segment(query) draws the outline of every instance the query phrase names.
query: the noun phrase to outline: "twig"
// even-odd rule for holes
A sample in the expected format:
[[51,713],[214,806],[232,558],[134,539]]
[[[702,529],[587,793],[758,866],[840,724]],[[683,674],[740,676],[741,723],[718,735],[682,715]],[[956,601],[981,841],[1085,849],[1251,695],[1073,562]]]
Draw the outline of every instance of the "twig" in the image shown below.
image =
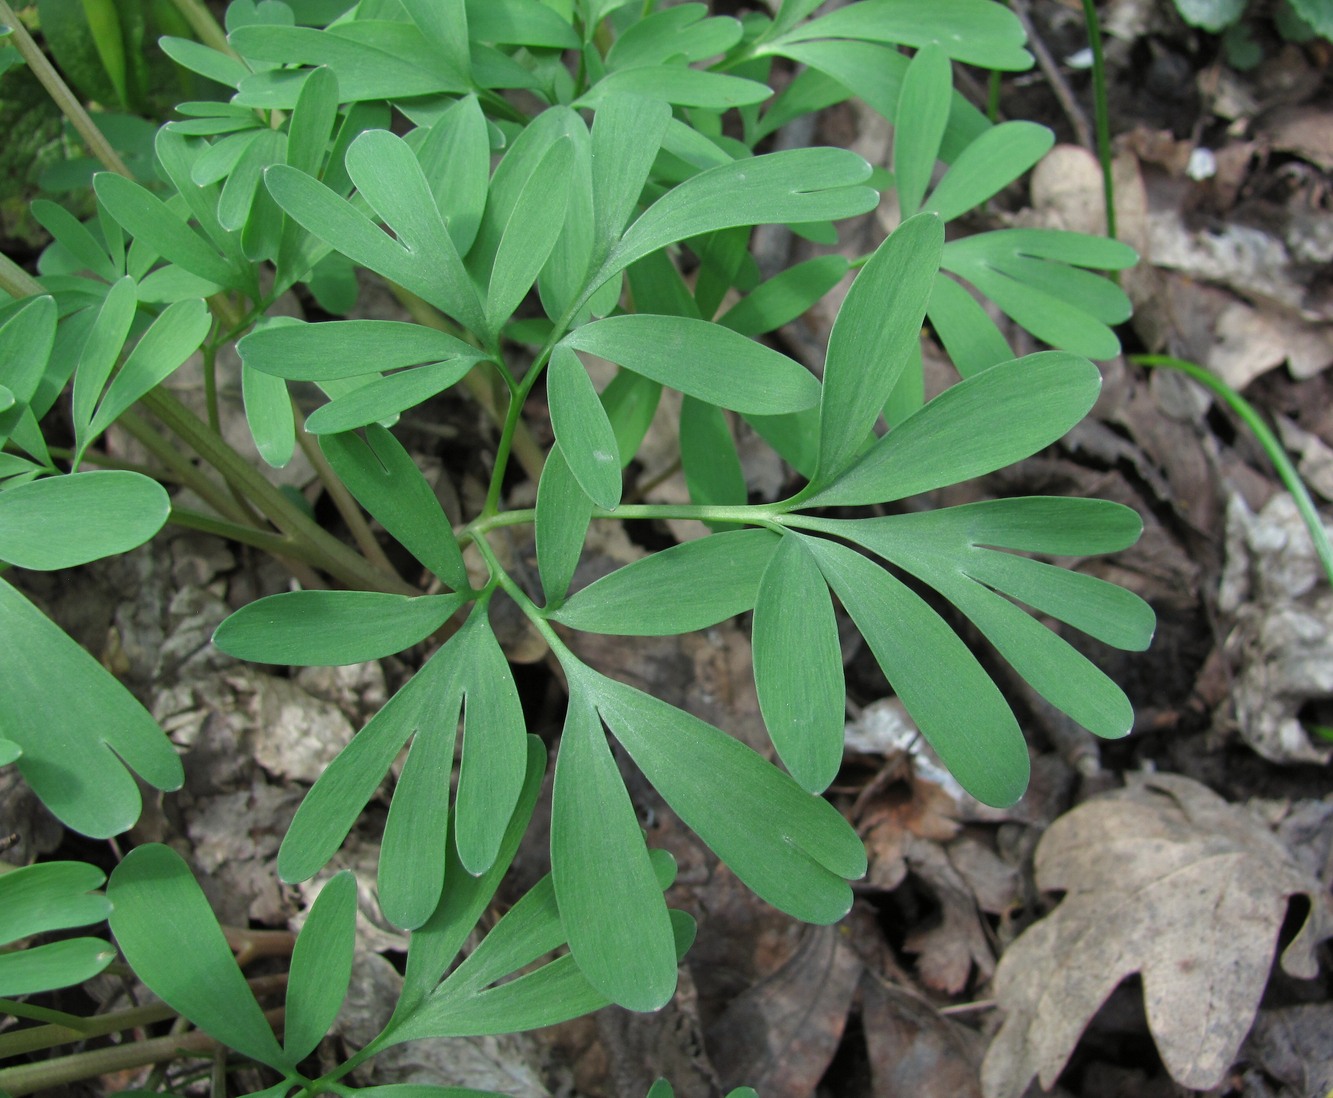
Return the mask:
[[1073,95],[1056,62],[1037,33],[1031,17],[1029,0],[1012,0],[1012,9],[1022,24],[1038,64],[1074,130],[1077,142],[1091,151],[1095,148],[1092,130],[1085,114]]

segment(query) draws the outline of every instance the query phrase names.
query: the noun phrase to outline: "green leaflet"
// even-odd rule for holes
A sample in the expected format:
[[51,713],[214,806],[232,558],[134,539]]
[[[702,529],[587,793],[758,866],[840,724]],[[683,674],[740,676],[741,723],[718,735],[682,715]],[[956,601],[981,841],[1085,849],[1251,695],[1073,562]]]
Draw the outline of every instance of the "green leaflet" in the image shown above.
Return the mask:
[[[995,366],[966,379],[939,395],[884,436],[856,463],[832,483],[802,502],[807,506],[839,506],[891,501],[988,473],[1029,456],[1062,436],[1090,410],[1101,386],[1100,374],[1089,361],[1063,352],[1042,352]],[[1004,423],[1005,431],[991,429],[994,423]]]
[[320,436],[320,446],[329,463],[360,504],[427,569],[456,591],[469,591],[470,582],[453,530],[434,492],[414,460],[390,432],[379,426],[369,425],[362,435],[350,433]]
[[[418,730],[427,727],[453,741],[458,708],[458,691],[451,645],[445,645],[381,708],[325,770],[303,800],[284,839],[278,856],[278,871],[283,880],[294,883],[313,877],[333,856],[400,750]],[[440,854],[438,876],[442,879],[444,855]],[[422,868],[432,866],[423,856]]]
[[594,506],[571,469],[560,445],[556,443],[548,454],[539,480],[534,528],[539,573],[548,608],[559,606],[564,599],[580,559]]
[[595,259],[599,264],[620,236],[638,201],[671,116],[670,108],[664,102],[627,95],[605,96],[598,106],[591,134]]
[[83,435],[75,466],[81,459],[83,450],[138,400],[167,378],[197,350],[209,332],[212,319],[204,302],[196,297],[169,304],[140,338],[102,396]]
[[1003,696],[960,639],[923,600],[885,570],[848,547],[824,539],[804,538],[820,569],[865,638],[891,685],[928,741],[963,787],[981,802],[1002,807],[1014,803],[1026,789],[1029,772],[1027,748],[1016,721]]
[[347,432],[379,422],[392,421],[399,413],[416,406],[457,384],[473,367],[474,359],[456,359],[430,364],[399,371],[384,377],[374,378],[318,408],[307,417],[305,427],[311,434],[324,435]]
[[1033,66],[1033,58],[1024,47],[1026,35],[1016,16],[1002,5],[982,0],[936,0],[928,8],[913,0],[870,0],[832,12],[787,32],[766,48],[775,51],[776,45],[822,38],[858,39],[921,48],[933,43],[938,45],[953,59],[984,68],[1023,72]]
[[671,923],[651,867],[639,822],[608,745],[592,699],[571,676],[571,695],[555,771],[551,826],[552,875],[562,923],[574,959],[590,984],[612,1001],[633,1010],[657,1010],[670,999],[676,987],[676,961]]
[[240,659],[264,663],[303,666],[336,666],[363,662],[398,653],[425,639],[447,621],[467,600],[467,594],[412,597],[364,591],[325,591],[311,590],[280,593],[253,601],[229,616],[216,630],[212,642],[221,650]]
[[[839,149],[816,148],[783,151],[712,167],[676,186],[635,221],[611,252],[594,280],[594,286],[667,244],[722,228],[770,223],[799,223],[847,218],[874,208],[879,196],[863,184],[870,176],[869,164],[853,153]],[[744,189],[745,203],[734,202],[734,195]]]
[[165,489],[143,474],[119,470],[99,470],[34,480],[0,492],[0,561],[35,570],[53,570],[75,566],[138,547],[158,532],[166,521],[170,505]]
[[243,364],[241,370],[242,392],[246,420],[260,457],[272,468],[283,468],[291,461],[295,448],[295,415],[285,381],[270,374],[263,373]]
[[[93,837],[105,838],[128,829],[138,819],[141,803],[138,787],[127,768],[131,768],[153,787],[166,790],[180,788],[184,775],[175,750],[147,711],[96,661],[14,589],[0,579],[0,619],[7,642],[6,659],[0,662],[0,689],[5,737],[23,750],[18,769],[36,794],[66,826]],[[71,773],[68,760],[79,759],[79,769]]]
[[211,908],[182,858],[167,846],[147,843],[132,850],[112,873],[106,892],[112,904],[110,923],[118,944],[140,979],[160,998],[201,1029],[233,1049],[285,1073],[293,1070],[293,1062],[281,1048],[233,957]]
[[483,359],[485,353],[446,333],[414,323],[376,320],[349,320],[312,324],[291,320],[252,331],[236,344],[244,362],[252,368],[287,379],[323,382],[428,362],[464,360],[470,364]]
[[351,975],[356,936],[357,889],[354,874],[344,870],[326,882],[310,909],[293,949],[287,990],[284,1023],[283,1049],[292,1062],[298,1062],[310,1055],[332,1026],[346,995]]
[[365,214],[320,182],[286,165],[274,165],[264,174],[267,187],[281,208],[305,229],[356,262],[399,283],[479,333],[487,332],[479,298],[444,224],[416,158],[404,142],[386,131],[368,130],[357,137],[347,149],[347,169],[365,199],[395,233],[396,240],[377,227]]
[[617,635],[668,635],[701,629],[753,608],[760,576],[777,544],[777,537],[767,530],[747,529],[732,531],[677,545],[629,564],[578,591],[549,617],[562,624],[583,631]]
[[72,412],[77,436],[82,439],[92,418],[97,400],[104,390],[128,337],[135,317],[137,302],[135,281],[127,276],[116,281],[108,290],[80,354],[74,377]]
[[758,286],[723,314],[718,322],[743,335],[752,337],[778,329],[806,312],[838,283],[850,267],[843,256],[829,255],[807,260],[786,269]]
[[925,214],[906,221],[881,244],[856,279],[843,302],[830,334],[820,411],[819,462],[815,483],[826,483],[844,470],[856,457],[909,360],[909,354],[919,342],[920,330],[943,243],[943,225],[934,215]]
[[454,822],[460,861],[474,876],[488,869],[498,856],[512,810],[520,794],[527,765],[522,715],[510,672],[488,623],[485,605],[478,606],[465,624],[374,717],[326,769],[299,807],[279,854],[279,871],[287,881],[308,879],[333,856],[400,749],[411,739],[411,748],[398,780],[383,839],[379,871],[380,904],[389,920],[410,930],[426,922],[438,904],[444,882],[449,799],[440,793],[450,785],[459,709],[466,697],[464,748]]
[[845,703],[845,687],[839,635],[828,587],[815,561],[798,537],[784,536],[760,579],[753,620],[753,665],[758,698],[765,725],[779,755],[794,779],[810,793],[820,793],[833,781],[842,762]]
[[[40,863],[14,869],[0,876],[0,947],[40,934],[103,921],[111,908],[104,895],[93,891],[101,885],[105,877],[97,868],[80,862],[63,861]],[[90,938],[74,938],[0,952],[0,996],[9,997],[27,995],[77,984],[101,972],[116,956],[106,941]]]
[[400,1020],[408,1016],[436,985],[457,955],[488,905],[514,857],[521,839],[526,830],[541,788],[547,760],[546,746],[536,737],[529,735],[526,739],[526,766],[523,786],[494,863],[480,875],[474,876],[463,871],[453,841],[447,843],[446,877],[450,882],[437,908],[428,921],[413,932],[410,940],[403,992],[388,1029],[392,1031]]
[[99,202],[136,242],[150,247],[168,261],[215,285],[245,292],[246,280],[207,242],[162,201],[139,184],[113,173],[103,172],[94,177],[94,186]]
[[1046,127],[1023,121],[1008,121],[987,129],[975,138],[954,160],[925,203],[924,209],[935,213],[946,221],[954,219],[990,198],[1036,164],[1054,145],[1054,134]]
[[723,327],[695,319],[639,313],[610,317],[583,326],[566,336],[563,345],[606,358],[651,379],[709,403],[743,412],[775,414],[808,408],[819,400],[819,383],[803,366],[786,356]]
[[1116,241],[1056,230],[1014,229],[993,231],[947,244],[940,266],[971,282],[1016,322],[1049,344],[1090,358],[1107,359],[1119,353],[1119,341],[1108,325],[1126,319],[1132,310],[1127,297],[1114,283],[1076,268],[1124,269],[1138,261],[1133,249]]
[[966,378],[1014,357],[1007,340],[979,302],[952,278],[942,272],[937,272],[927,310],[927,318],[961,376]]
[[573,153],[570,141],[561,138],[552,144],[529,176],[504,227],[492,267],[486,303],[486,317],[490,330],[498,331],[521,303],[550,255],[564,226]]
[[[240,27],[229,34],[230,45],[247,61],[265,61],[330,67],[337,79],[340,97],[345,102],[447,93],[464,94],[471,90],[467,75],[451,67],[446,56],[412,24],[359,19],[324,31],[312,28],[255,25]],[[240,79],[237,103],[244,106],[289,109],[295,105],[301,82],[276,79],[263,71]]]
[[1051,703],[1097,735],[1116,738],[1129,732],[1133,711],[1121,690],[1069,644],[1008,600],[1014,599],[1118,648],[1146,650],[1154,631],[1152,609],[1134,594],[1102,580],[983,546],[1013,542],[1025,550],[1040,546],[1047,532],[1033,529],[1041,521],[1062,532],[1058,551],[1096,552],[1108,534],[1118,540],[1121,527],[1130,542],[1137,536],[1138,516],[1128,509],[1096,501],[1033,498],[995,501],[939,511],[864,520],[811,520],[810,527],[859,543],[935,588],[971,618],[1007,661]]
[[895,178],[903,217],[908,219],[919,211],[937,160],[948,120],[952,93],[952,69],[948,57],[938,45],[931,43],[920,48],[910,63],[904,76],[897,107],[893,140],[893,161]]
[[621,492],[621,461],[614,431],[589,377],[577,355],[566,346],[557,346],[552,353],[547,374],[547,398],[553,429],[561,451],[579,485],[596,506],[609,510],[619,505]]
[[54,297],[43,296],[32,299],[11,314],[0,328],[0,375],[14,402],[7,410],[0,410],[0,443],[6,442],[19,424],[28,405],[35,397],[42,382],[57,333],[57,310]]
[[866,871],[865,849],[849,825],[829,803],[811,795],[749,748],[697,718],[633,688],[587,671],[585,684],[604,720],[639,768],[683,821],[725,861],[745,884],[774,906],[806,922],[834,923],[848,912],[853,897],[846,880],[859,878]]
[[[745,505],[747,496],[747,489],[740,460],[727,418],[721,409],[688,396],[682,400],[679,435],[682,464],[691,500],[700,505]],[[720,524],[713,524],[715,530],[728,528]]]

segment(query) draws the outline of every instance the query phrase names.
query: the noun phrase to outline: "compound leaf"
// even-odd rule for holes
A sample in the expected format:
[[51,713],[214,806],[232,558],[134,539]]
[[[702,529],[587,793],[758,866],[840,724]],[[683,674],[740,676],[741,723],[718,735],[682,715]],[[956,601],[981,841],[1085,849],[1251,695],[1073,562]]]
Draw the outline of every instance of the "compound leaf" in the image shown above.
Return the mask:
[[132,850],[112,872],[106,893],[113,906],[109,922],[121,949],[137,975],[160,999],[225,1045],[285,1073],[294,1070],[294,1063],[281,1049],[230,950],[207,900],[182,858],[163,844],[146,844]]
[[960,784],[982,803],[1003,807],[1015,802],[1025,790],[1029,773],[1028,755],[1022,733],[1002,694],[953,630],[922,599],[884,569],[851,548],[823,539],[803,538],[824,575],[868,643],[886,677],[928,741]]
[[635,689],[588,671],[587,680],[603,719],[643,773],[687,825],[759,896],[797,919],[822,924],[836,922],[851,908],[852,892],[846,881],[863,876],[866,869],[866,854],[860,839],[832,805],[810,794],[751,749],[700,719]]
[[594,214],[594,260],[599,263],[619,238],[639,199],[666,130],[672,112],[666,102],[628,95],[605,96],[598,106],[591,134],[592,154],[592,183]]

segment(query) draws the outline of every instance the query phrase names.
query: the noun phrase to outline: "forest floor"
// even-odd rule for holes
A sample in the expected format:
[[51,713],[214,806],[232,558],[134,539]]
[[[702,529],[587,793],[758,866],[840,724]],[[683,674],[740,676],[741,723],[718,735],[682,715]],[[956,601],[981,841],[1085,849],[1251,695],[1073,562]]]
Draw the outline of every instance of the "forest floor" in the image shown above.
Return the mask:
[[[1033,785],[1018,806],[1001,812],[972,802],[935,764],[853,630],[845,631],[850,715],[844,766],[829,795],[867,841],[871,864],[851,914],[837,927],[802,927],[752,896],[626,767],[651,843],[671,850],[681,867],[671,900],[700,919],[676,999],[655,1016],[611,1010],[536,1034],[399,1046],[375,1060],[373,1081],[450,1083],[524,1096],[641,1096],[662,1075],[686,1098],[751,1084],[766,1098],[962,1098],[1052,1093],[1083,1098],[1195,1095],[1313,1098],[1333,1089],[1333,955],[1322,941],[1333,921],[1333,594],[1294,507],[1247,427],[1191,381],[1119,359],[1103,363],[1104,392],[1092,415],[1059,445],[1004,472],[914,501],[924,507],[1015,494],[1087,495],[1126,502],[1145,518],[1141,542],[1111,558],[1066,563],[1133,589],[1155,607],[1158,633],[1147,653],[1087,650],[1134,701],[1137,725],[1125,741],[1099,742],[1072,726],[993,660],[1032,744]],[[1327,42],[1284,43],[1266,18],[1251,21],[1263,60],[1244,72],[1229,66],[1217,38],[1186,27],[1166,0],[1109,0],[1105,19],[1119,232],[1144,258],[1123,280],[1137,312],[1120,334],[1127,352],[1164,353],[1201,364],[1247,396],[1275,427],[1322,507],[1333,506],[1333,50]],[[220,541],[181,531],[87,572],[88,585],[34,584],[30,589],[57,619],[132,683],[187,755],[187,788],[147,812],[133,839],[170,841],[190,857],[223,922],[239,927],[296,928],[319,882],[288,888],[272,872],[277,847],[304,789],[413,667],[406,660],[277,676],[225,658],[208,639],[230,610],[287,584],[277,568]],[[1101,175],[1090,145],[1092,95],[1081,6],[1072,0],[1014,0],[1044,54],[1042,67],[1001,83],[1000,114],[1050,124],[1061,142],[1034,174],[973,222],[1104,230]],[[681,637],[580,641],[578,654],[602,671],[653,692],[767,752],[750,670],[747,621]],[[363,951],[337,1037],[360,1047],[392,1003],[406,938],[377,919],[370,885],[387,796],[354,832],[339,863],[361,871]],[[405,418],[402,435],[457,510],[474,510],[494,429],[472,405],[442,400]],[[555,747],[565,699],[540,641],[515,620],[502,640],[517,669],[531,728]],[[10,788],[0,831],[21,833],[28,851],[106,861],[104,847],[65,834]],[[826,115],[812,139],[886,162],[890,136],[881,118],[845,109]],[[667,408],[637,472],[652,501],[681,499]],[[642,533],[610,525],[597,536],[577,583],[643,554]],[[788,352],[818,366],[838,293],[779,335]],[[547,832],[536,822],[515,863],[512,897],[547,870]],[[843,234],[848,255],[869,252],[896,221],[884,208]],[[756,495],[776,495],[788,471],[756,456],[745,469]],[[768,231],[762,244],[777,263],[805,257],[791,235]],[[926,336],[927,387],[939,391],[950,369]],[[686,524],[661,525],[649,549],[695,535]],[[506,547],[516,569],[533,566],[530,541]],[[367,288],[362,315],[394,307]],[[534,486],[517,477],[510,502],[531,501]],[[305,488],[299,461],[283,475]]]

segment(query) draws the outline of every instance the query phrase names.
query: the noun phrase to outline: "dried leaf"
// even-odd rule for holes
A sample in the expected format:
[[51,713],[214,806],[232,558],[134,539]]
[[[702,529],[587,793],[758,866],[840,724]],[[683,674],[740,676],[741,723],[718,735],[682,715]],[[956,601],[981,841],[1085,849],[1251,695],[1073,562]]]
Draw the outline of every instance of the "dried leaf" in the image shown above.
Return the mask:
[[1311,914],[1281,957],[1284,971],[1308,979],[1317,973],[1315,946],[1332,931],[1322,886],[1297,866],[1279,840],[1246,808],[1233,806],[1203,786],[1178,775],[1158,774],[1135,778],[1130,787],[1087,802],[1054,822],[1037,849],[1035,869],[1039,888],[1067,892],[1058,909],[1022,934],[1003,955],[994,980],[996,998],[1008,1016],[986,1055],[982,1076],[986,1098],[1019,1098],[1035,1074],[1049,1088],[1063,1069],[1088,1022],[1124,977],[1141,973],[1149,1026],[1168,1071],[1179,1085],[1205,1090],[1221,1083],[1252,1023],[1267,979],[1290,896],[1306,896]]
[[981,1098],[978,1070],[981,1054],[979,1035],[941,1015],[928,1002],[905,989],[887,983],[867,972],[861,983],[863,1023],[876,1098]]
[[781,969],[734,1000],[708,1034],[713,1061],[725,1086],[751,1085],[769,1098],[804,1098],[813,1092],[837,1050],[854,993],[863,971],[863,963],[837,926],[809,926],[796,953]]

